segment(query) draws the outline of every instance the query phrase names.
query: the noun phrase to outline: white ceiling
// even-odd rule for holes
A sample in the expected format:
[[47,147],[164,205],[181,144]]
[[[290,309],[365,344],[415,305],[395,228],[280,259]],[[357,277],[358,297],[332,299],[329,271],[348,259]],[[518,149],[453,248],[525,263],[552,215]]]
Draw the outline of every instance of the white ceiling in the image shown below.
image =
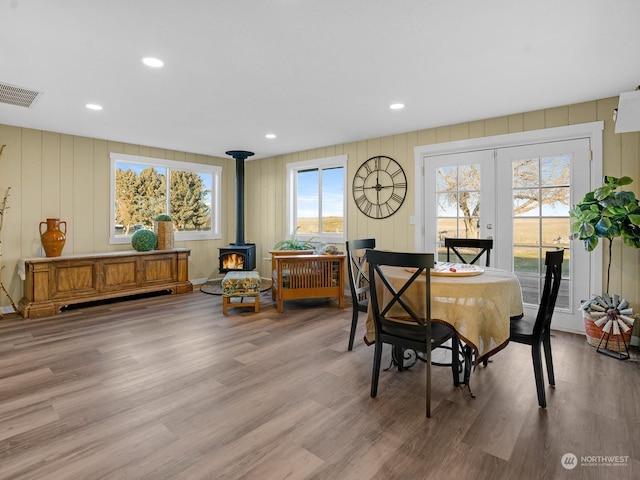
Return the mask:
[[[0,0],[0,82],[44,92],[31,108],[0,104],[0,123],[223,157],[228,149],[253,150],[258,158],[404,132],[616,96],[639,85],[640,0],[185,0]],[[155,71],[139,63],[144,55],[162,58],[166,67]],[[85,108],[85,103],[100,103],[105,109],[96,113]],[[402,111],[391,111],[388,106],[397,101],[407,105]],[[266,140],[265,133],[277,133],[276,140]]]

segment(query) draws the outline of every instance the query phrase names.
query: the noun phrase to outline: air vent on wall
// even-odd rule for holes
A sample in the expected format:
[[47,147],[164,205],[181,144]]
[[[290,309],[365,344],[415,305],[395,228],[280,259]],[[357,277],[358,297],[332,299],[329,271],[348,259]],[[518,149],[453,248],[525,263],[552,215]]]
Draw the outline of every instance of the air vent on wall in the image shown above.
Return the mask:
[[2,103],[24,107],[28,108],[32,107],[37,100],[43,93],[26,88],[0,82],[0,103]]

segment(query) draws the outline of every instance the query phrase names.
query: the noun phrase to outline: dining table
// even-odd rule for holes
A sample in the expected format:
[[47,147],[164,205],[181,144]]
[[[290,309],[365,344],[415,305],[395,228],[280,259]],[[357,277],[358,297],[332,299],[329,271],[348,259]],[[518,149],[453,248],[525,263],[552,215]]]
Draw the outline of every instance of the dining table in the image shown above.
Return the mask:
[[[430,272],[431,288],[431,321],[444,324],[452,328],[460,341],[464,342],[465,368],[464,382],[468,385],[471,366],[476,366],[504,348],[509,343],[510,323],[512,318],[522,317],[523,313],[522,291],[518,278],[513,272],[496,268],[438,262]],[[426,276],[424,271],[403,294],[403,299],[417,312],[426,312]],[[394,288],[398,289],[403,286],[413,273],[410,269],[399,267],[385,266],[381,269]],[[365,343],[370,344],[375,343],[375,326],[372,315],[372,309],[369,307],[366,323]],[[383,295],[380,301],[386,304],[389,299],[384,296],[392,293],[378,285],[378,296]],[[394,317],[394,306],[386,316]]]

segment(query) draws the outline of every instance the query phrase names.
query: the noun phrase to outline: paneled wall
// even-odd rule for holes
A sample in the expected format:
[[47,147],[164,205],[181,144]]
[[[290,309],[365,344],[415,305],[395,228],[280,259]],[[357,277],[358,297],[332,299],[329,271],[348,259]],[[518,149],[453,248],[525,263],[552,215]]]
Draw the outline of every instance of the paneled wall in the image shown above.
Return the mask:
[[[258,245],[258,258],[267,257],[269,248],[288,235],[285,223],[285,169],[287,163],[334,156],[344,154],[348,155],[347,228],[347,238],[376,237],[379,248],[410,251],[414,249],[414,227],[408,222],[414,213],[415,193],[413,186],[414,166],[414,148],[418,146],[598,121],[604,121],[605,127],[603,135],[604,174],[614,176],[629,175],[635,180],[628,188],[640,195],[640,133],[615,134],[612,114],[618,103],[618,97],[613,97],[596,101],[453,125],[316,149],[248,162],[245,169],[249,194],[247,198],[247,236]],[[405,202],[397,213],[385,220],[370,219],[357,210],[350,191],[353,174],[362,162],[375,155],[387,155],[399,161],[408,176],[409,188]],[[610,291],[621,293],[640,310],[640,251],[624,246],[618,238],[614,243]],[[263,261],[258,267],[266,268],[267,262]]]
[[[245,165],[245,240],[257,244],[257,266],[263,276],[268,276],[268,252],[275,243],[289,235],[285,225],[285,169],[287,163],[346,154],[348,158],[347,223],[348,238],[375,237],[381,248],[412,251],[414,247],[414,227],[408,221],[414,213],[415,193],[412,184],[414,169],[414,150],[417,146],[597,121],[602,120],[605,124],[603,143],[605,174],[614,176],[629,175],[636,181],[628,187],[640,195],[640,134],[613,134],[612,113],[618,102],[617,96],[596,101],[429,129],[310,150],[259,160],[248,160]],[[68,135],[0,125],[0,145],[7,145],[0,160],[0,194],[12,186],[2,239],[3,281],[16,302],[22,297],[22,284],[15,272],[19,257],[42,255],[38,230],[39,222],[49,217],[58,217],[68,222],[69,232],[63,254],[128,249],[126,245],[108,245],[109,187],[109,152],[113,151],[136,155],[218,165],[223,166],[223,238],[218,241],[179,242],[178,246],[191,248],[190,279],[195,280],[218,276],[218,248],[235,239],[234,159],[218,158]],[[352,199],[350,187],[354,172],[362,162],[374,155],[390,155],[402,165],[408,177],[410,187],[404,204],[396,214],[386,220],[373,220],[359,213]],[[640,252],[623,246],[619,240],[614,244],[611,291],[620,292],[638,309],[640,305]],[[8,300],[1,295],[0,306],[8,306]]]
[[[192,249],[189,264],[190,279],[205,279],[218,274],[218,247],[228,244],[227,233],[233,239],[235,226],[234,213],[234,181],[235,173],[233,159],[219,158],[37,130],[0,125],[0,146],[6,145],[0,160],[0,194],[4,195],[7,187],[11,187],[2,234],[2,281],[16,304],[22,296],[22,282],[17,274],[18,260],[22,257],[43,256],[39,233],[39,224],[47,218],[59,218],[67,222],[67,236],[62,255],[132,249],[130,245],[109,245],[110,151],[148,157],[222,166],[223,239],[214,241],[190,241],[176,242],[176,246]],[[7,307],[10,301],[0,293],[0,306]]]

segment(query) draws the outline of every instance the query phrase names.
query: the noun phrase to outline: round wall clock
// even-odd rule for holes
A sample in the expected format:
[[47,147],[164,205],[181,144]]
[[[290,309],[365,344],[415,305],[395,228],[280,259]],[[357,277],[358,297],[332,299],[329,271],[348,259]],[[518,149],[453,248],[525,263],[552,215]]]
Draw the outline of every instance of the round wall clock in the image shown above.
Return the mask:
[[354,200],[360,211],[370,218],[379,219],[387,218],[395,213],[404,202],[407,191],[407,180],[403,169],[395,160],[387,156],[375,156],[365,161],[357,170],[353,180],[352,191]]

